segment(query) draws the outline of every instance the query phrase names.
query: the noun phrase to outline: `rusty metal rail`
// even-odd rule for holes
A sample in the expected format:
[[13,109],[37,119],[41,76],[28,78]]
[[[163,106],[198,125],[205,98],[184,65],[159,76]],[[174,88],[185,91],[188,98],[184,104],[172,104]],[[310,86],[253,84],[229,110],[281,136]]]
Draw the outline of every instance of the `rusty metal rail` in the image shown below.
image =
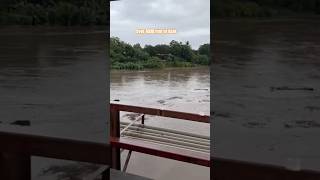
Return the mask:
[[[192,163],[209,167],[210,165],[210,158],[208,154],[201,152],[197,152],[192,150],[179,148],[171,146],[172,147],[167,146],[163,144],[155,143],[151,143],[147,141],[136,139],[121,138],[120,135],[121,124],[120,123],[120,111],[127,112],[139,113],[145,115],[150,115],[159,116],[178,119],[198,122],[205,123],[210,123],[209,116],[205,115],[175,111],[167,110],[156,108],[144,107],[140,107],[128,105],[119,104],[115,103],[110,103],[110,133],[112,149],[112,167],[119,170],[121,169],[120,160],[120,148],[128,149],[130,151],[136,151],[142,153],[153,155],[185,162]],[[144,116],[143,116],[142,124],[144,124]]]
[[104,179],[110,179],[109,169],[111,162],[110,146],[107,144],[98,143],[82,141],[49,137],[32,135],[4,132],[0,132],[0,179],[17,180],[31,180],[31,156],[38,156],[58,159],[78,161],[91,163],[105,165],[108,167],[102,174]]
[[111,111],[116,111],[120,112],[121,111],[139,113],[143,114],[152,115],[166,117],[179,119],[206,123],[210,123],[209,116],[205,115],[198,114],[192,113],[183,112],[168,110],[156,108],[142,107],[127,105],[112,103],[110,104],[111,108]]

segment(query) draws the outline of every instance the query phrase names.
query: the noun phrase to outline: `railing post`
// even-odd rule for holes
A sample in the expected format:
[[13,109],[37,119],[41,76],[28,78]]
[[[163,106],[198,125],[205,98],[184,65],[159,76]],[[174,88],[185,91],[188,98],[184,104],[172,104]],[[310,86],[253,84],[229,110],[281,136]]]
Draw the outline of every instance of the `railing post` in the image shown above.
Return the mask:
[[[120,137],[120,113],[119,109],[117,109],[115,105],[110,105],[110,137]],[[112,147],[111,150],[111,167],[118,170],[121,170],[121,157],[120,148]]]
[[143,124],[144,126],[145,122],[145,115],[143,115],[142,118],[141,124]]
[[0,179],[7,180],[31,180],[31,159],[29,155],[14,154],[10,153],[0,152]]

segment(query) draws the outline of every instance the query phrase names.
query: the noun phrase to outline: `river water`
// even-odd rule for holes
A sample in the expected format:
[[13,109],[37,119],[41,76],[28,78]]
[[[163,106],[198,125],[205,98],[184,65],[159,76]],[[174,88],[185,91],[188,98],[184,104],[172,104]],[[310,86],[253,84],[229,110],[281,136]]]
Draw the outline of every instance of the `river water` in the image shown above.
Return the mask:
[[[50,136],[104,142],[108,142],[107,135],[107,122],[106,104],[109,100],[106,91],[107,84],[106,67],[106,40],[107,34],[104,28],[44,28],[0,27],[0,129],[9,131],[22,132]],[[86,166],[70,162],[32,157],[32,179],[62,179],[66,176],[75,176],[79,173],[85,172]],[[26,126],[11,125],[17,121],[27,121],[32,125]]]
[[221,20],[214,22],[214,51],[215,61],[212,71],[213,95],[213,108],[216,114],[213,127],[213,134],[214,148],[212,153],[216,156],[283,166],[296,169],[304,168],[320,170],[320,146],[318,139],[320,135],[320,43],[320,19],[278,19],[276,20]]

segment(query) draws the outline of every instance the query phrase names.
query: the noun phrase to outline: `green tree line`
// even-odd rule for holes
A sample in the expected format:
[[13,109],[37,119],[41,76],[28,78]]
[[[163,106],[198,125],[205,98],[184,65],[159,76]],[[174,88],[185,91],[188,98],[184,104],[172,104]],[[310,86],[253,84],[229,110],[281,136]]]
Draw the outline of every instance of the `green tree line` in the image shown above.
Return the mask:
[[184,43],[172,40],[169,45],[165,44],[161,44],[153,46],[151,45],[147,45],[143,47],[139,44],[131,45],[123,41],[116,37],[112,37],[110,40],[110,49],[111,67],[114,69],[126,69],[133,70],[148,69],[170,67],[191,67],[199,65],[209,65],[210,59],[210,44],[204,44],[199,47],[198,50],[193,50],[189,42]]
[[0,24],[25,25],[61,25],[65,26],[78,25],[100,25],[107,24],[107,1],[105,0],[0,0]]
[[320,0],[214,0],[212,6],[212,10],[215,17],[260,17],[283,16],[292,15],[309,14],[314,14],[312,15],[320,14]]

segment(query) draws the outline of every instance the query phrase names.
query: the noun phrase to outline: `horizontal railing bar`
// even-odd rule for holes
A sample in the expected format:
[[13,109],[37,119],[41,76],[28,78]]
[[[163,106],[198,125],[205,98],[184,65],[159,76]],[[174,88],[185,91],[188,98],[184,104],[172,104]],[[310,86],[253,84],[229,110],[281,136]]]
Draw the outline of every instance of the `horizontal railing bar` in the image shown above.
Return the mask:
[[148,138],[144,138],[131,136],[126,136],[122,138],[125,139],[139,140],[152,143],[156,145],[160,145],[170,147],[170,148],[181,149],[195,152],[204,153],[209,155],[210,154],[210,150],[198,148],[197,147],[183,146],[185,145],[174,144],[162,141],[162,142]]
[[177,137],[167,134],[164,132],[160,134],[160,133],[149,132],[141,130],[140,132],[140,130],[128,129],[129,130],[125,131],[130,133],[130,132],[142,134],[146,135],[150,135],[163,138],[175,140],[185,142],[196,144],[207,146],[209,147],[210,146],[210,142],[207,142],[199,140],[198,141],[190,138],[186,136],[186,137],[183,138],[176,136]]
[[193,147],[206,150],[210,150],[210,146],[203,145],[199,144],[191,143],[192,142],[181,141],[173,139],[166,138],[153,135],[145,134],[142,133],[130,132],[129,131],[124,133],[125,136],[141,138],[142,139],[148,139],[153,140],[158,142],[162,142],[166,143],[179,145],[187,147]]
[[[209,143],[210,143],[210,137],[208,136],[201,135],[187,132],[183,132],[171,129],[167,129],[158,127],[151,126],[139,124],[132,125],[134,126],[129,127],[129,129],[133,129],[137,131],[142,131],[153,132],[164,133],[164,132],[168,134],[175,135],[173,136],[186,137],[191,138],[196,140],[205,141]],[[126,122],[121,122],[120,126],[121,128],[128,123]]]
[[140,113],[144,114],[160,116],[164,117],[175,118],[180,119],[193,121],[206,123],[210,123],[209,117],[210,116],[191,113],[190,113],[175,111],[161,109],[145,107],[141,107],[129,105],[125,105],[121,104],[110,103],[110,108],[117,111],[124,111],[129,112]]
[[110,151],[110,145],[101,143],[90,142],[75,140],[66,139],[50,137],[33,135],[23,134],[7,132],[0,132],[0,152],[4,152],[15,153],[33,156],[38,156],[59,159],[78,161],[108,165],[110,165],[111,152]]

